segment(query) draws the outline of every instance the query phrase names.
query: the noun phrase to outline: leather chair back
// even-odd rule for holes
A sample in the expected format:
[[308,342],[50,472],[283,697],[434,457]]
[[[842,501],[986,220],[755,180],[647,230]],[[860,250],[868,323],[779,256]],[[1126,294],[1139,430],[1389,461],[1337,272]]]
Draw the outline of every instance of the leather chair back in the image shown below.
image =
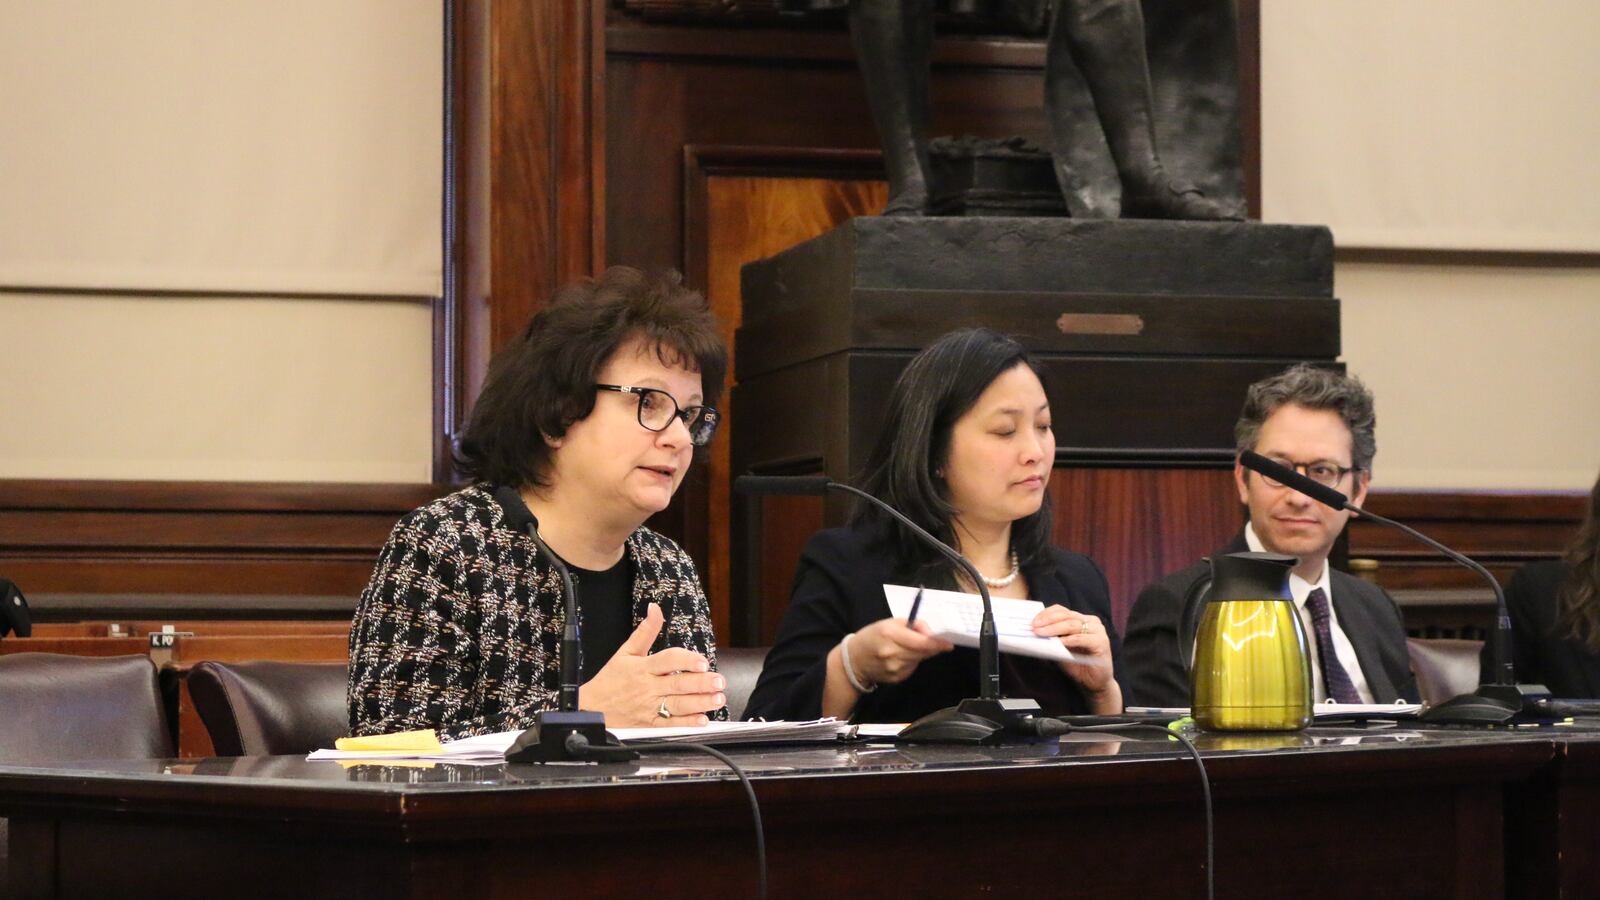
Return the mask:
[[241,756],[299,754],[333,746],[334,740],[347,734],[349,722],[346,703],[347,665],[342,663],[290,663],[263,661],[226,664],[208,661],[197,664],[188,675],[189,693],[219,756]]
[[[174,750],[154,663],[146,656],[88,657],[46,653],[26,652],[0,655],[0,763],[42,765],[69,760],[153,759],[173,756]],[[8,822],[0,817],[0,895],[8,894]]]
[[1415,675],[1422,701],[1426,704],[1435,704],[1461,694],[1473,692],[1480,684],[1480,653],[1484,642],[1475,640],[1407,638],[1407,646],[1411,667]]
[[76,759],[145,759],[171,757],[174,751],[154,664],[148,656],[90,657],[28,652],[0,656],[0,763],[38,763]]
[[730,720],[735,721],[742,719],[745,707],[760,675],[769,647],[752,648],[717,648],[717,668],[727,681],[726,694]]

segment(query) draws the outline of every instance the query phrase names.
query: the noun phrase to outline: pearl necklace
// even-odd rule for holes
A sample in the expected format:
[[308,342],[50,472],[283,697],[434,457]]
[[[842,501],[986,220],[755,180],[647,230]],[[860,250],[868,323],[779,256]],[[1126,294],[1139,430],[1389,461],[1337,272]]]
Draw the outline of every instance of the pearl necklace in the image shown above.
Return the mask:
[[980,576],[988,587],[998,589],[1006,588],[1014,582],[1020,573],[1019,558],[1014,550],[1010,553],[1011,568],[1008,574],[1000,578],[991,578],[979,572]]

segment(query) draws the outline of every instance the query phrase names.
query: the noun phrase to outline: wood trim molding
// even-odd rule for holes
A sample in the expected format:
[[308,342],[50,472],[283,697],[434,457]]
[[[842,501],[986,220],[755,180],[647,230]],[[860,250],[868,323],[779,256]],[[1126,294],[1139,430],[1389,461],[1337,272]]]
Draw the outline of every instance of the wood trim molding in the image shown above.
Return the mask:
[[453,489],[449,484],[355,484],[268,482],[193,482],[0,479],[0,514],[21,511],[97,511],[266,512],[323,514],[373,512],[402,514]]
[[1600,252],[1560,251],[1525,251],[1428,248],[1389,248],[1354,246],[1342,246],[1335,249],[1336,262],[1368,263],[1402,265],[1473,266],[1516,268],[1600,268]]
[[[856,56],[849,34],[843,30],[809,30],[755,27],[738,28],[652,24],[624,18],[614,18],[605,29],[605,47],[611,55],[668,58],[732,59],[768,62],[797,60],[846,63],[854,67]],[[931,63],[936,66],[952,66],[1043,70],[1046,48],[1042,40],[958,35],[938,35],[935,39]]]
[[839,180],[867,180],[884,178],[881,151],[872,149],[790,147],[780,146],[687,144],[683,148],[684,220],[683,258],[680,265],[688,284],[702,286],[707,284],[708,225],[707,220],[707,179],[716,176],[738,176],[824,178]]
[[1412,524],[1416,521],[1437,520],[1502,521],[1575,523],[1582,520],[1586,510],[1587,492],[1478,491],[1392,491],[1372,490],[1367,504],[1374,512]]

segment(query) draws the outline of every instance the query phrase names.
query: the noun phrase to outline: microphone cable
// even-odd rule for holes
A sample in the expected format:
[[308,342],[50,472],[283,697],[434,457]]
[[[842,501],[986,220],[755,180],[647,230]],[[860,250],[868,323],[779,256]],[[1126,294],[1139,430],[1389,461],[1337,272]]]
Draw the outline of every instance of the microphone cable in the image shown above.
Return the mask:
[[[758,801],[748,774],[728,755],[706,744],[688,742],[644,743],[623,744],[623,748],[638,754],[661,753],[689,750],[709,755],[719,760],[733,772],[743,787],[751,812],[754,828],[758,874],[758,898],[764,900],[767,896],[767,866],[763,824]],[[575,758],[585,758],[592,745],[582,733],[574,732],[566,736],[565,743],[568,750]]]
[[1136,729],[1154,729],[1166,736],[1180,742],[1193,760],[1199,772],[1204,804],[1206,893],[1207,900],[1214,900],[1214,825],[1213,804],[1209,778],[1202,758],[1197,748],[1188,737],[1169,727],[1148,722],[1132,722],[1077,725],[1065,718],[1047,717],[1035,717],[1031,724],[1040,737],[1061,735],[1073,732],[1115,732]]

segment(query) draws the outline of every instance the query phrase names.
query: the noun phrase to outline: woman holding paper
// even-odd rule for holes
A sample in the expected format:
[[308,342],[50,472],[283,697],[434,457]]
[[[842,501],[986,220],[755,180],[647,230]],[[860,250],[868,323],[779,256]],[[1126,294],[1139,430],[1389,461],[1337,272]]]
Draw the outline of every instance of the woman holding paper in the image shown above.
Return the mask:
[[532,514],[541,538],[567,565],[577,583],[582,649],[580,708],[605,713],[608,726],[695,725],[726,717],[723,676],[717,674],[708,606],[691,559],[676,543],[642,526],[649,516],[666,508],[695,456],[714,433],[727,352],[703,297],[681,286],[675,274],[654,278],[620,267],[563,289],[532,320],[523,334],[495,356],[462,441],[459,464],[475,483],[404,516],[392,532],[355,612],[350,641],[349,716],[355,736],[432,728],[449,738],[525,728],[537,712],[557,707],[564,611],[561,581],[524,531],[512,528],[495,488],[509,485]]
[[[1030,621],[1033,633],[1058,640],[1078,658],[1070,662],[1003,654],[1000,661],[1002,693],[1038,700],[1048,714],[1120,713],[1124,704],[1113,666],[1119,641],[1111,628],[1109,592],[1105,576],[1091,558],[1049,545],[1051,506],[1047,490],[1055,449],[1049,405],[1037,365],[1018,343],[984,328],[950,333],[918,355],[898,379],[889,398],[884,428],[869,459],[861,487],[890,504],[969,559],[984,577],[992,596],[1033,599],[1045,607]],[[801,719],[830,715],[866,722],[907,722],[978,693],[977,653],[933,636],[926,623],[892,617],[884,591],[885,583],[975,592],[977,588],[935,551],[870,506],[861,504],[851,525],[814,535],[801,556],[789,608],[746,711],[749,717]]]

